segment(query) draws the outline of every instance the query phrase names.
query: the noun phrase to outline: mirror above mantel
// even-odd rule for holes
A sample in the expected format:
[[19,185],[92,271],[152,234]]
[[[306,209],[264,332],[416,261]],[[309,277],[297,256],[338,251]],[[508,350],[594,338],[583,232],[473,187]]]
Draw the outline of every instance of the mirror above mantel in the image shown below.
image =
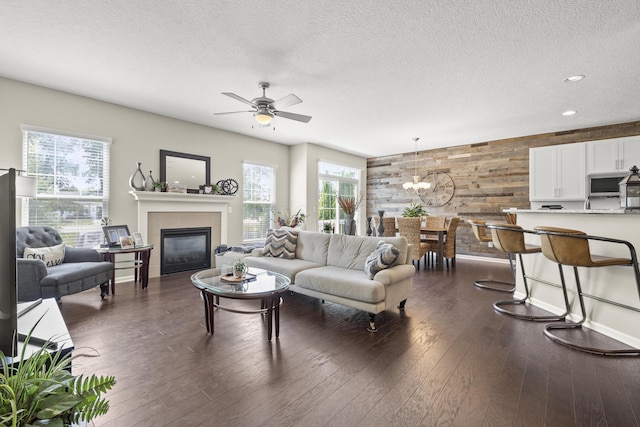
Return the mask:
[[186,186],[188,193],[199,193],[199,185],[210,185],[211,168],[210,163],[210,157],[171,151],[165,150],[160,150],[160,181]]

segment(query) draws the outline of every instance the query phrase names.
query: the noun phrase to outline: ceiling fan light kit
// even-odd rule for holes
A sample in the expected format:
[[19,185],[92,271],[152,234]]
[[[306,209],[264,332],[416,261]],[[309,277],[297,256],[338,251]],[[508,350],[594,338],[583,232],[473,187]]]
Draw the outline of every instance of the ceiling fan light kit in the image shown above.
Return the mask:
[[270,125],[273,119],[273,115],[267,111],[259,111],[254,114],[255,120],[262,126],[266,126]]
[[261,127],[266,127],[271,124],[275,116],[306,123],[310,121],[312,117],[304,115],[282,111],[278,109],[294,105],[303,102],[300,98],[293,94],[290,94],[276,101],[270,98],[266,97],[266,89],[270,86],[268,82],[259,82],[258,86],[263,92],[261,97],[254,98],[250,101],[233,93],[227,92],[222,92],[223,95],[228,96],[239,101],[251,106],[253,110],[216,113],[216,115],[231,114],[247,112],[253,113],[255,119]]

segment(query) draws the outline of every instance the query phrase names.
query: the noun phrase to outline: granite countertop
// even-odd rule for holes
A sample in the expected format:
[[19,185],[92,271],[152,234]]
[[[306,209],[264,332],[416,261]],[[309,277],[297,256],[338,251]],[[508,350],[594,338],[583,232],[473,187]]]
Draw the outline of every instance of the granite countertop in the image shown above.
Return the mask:
[[565,208],[561,209],[518,209],[514,210],[510,209],[505,209],[504,212],[527,213],[543,213],[566,214],[640,214],[640,210],[638,209],[627,211],[624,209],[590,209],[586,210],[582,209],[568,209]]

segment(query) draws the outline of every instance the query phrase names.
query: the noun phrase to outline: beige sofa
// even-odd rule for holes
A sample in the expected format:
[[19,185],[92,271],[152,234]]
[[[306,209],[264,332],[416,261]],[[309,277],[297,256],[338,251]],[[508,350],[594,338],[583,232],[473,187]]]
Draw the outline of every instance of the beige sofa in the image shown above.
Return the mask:
[[[415,268],[412,263],[410,247],[404,237],[368,237],[337,234],[328,234],[299,230],[295,252],[295,259],[287,259],[263,256],[263,249],[255,249],[249,257],[243,258],[249,267],[255,267],[277,272],[286,276],[291,280],[290,291],[337,303],[369,312],[369,331],[376,332],[375,314],[396,306],[402,310],[407,298],[412,295]],[[377,272],[370,280],[364,270],[367,257],[374,251],[380,239],[390,243],[400,251],[395,265]]]

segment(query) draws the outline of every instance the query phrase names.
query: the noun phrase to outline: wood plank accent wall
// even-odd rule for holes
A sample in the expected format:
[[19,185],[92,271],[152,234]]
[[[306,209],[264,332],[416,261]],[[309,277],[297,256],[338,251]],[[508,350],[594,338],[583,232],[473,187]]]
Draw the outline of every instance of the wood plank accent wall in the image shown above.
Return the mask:
[[[418,174],[424,177],[427,173],[444,172],[451,176],[455,184],[455,193],[450,202],[442,207],[425,207],[430,214],[462,217],[457,233],[457,253],[500,258],[506,258],[503,254],[478,242],[475,238],[466,220],[474,218],[490,221],[505,221],[506,217],[501,210],[510,207],[529,209],[529,148],[629,136],[640,135],[640,121],[628,123],[485,142],[467,145],[418,152]],[[400,216],[404,208],[412,202],[426,204],[417,196],[409,196],[402,187],[403,182],[411,181],[414,170],[415,152],[406,153],[367,159],[367,216],[375,216],[380,208],[385,211],[385,216]]]

